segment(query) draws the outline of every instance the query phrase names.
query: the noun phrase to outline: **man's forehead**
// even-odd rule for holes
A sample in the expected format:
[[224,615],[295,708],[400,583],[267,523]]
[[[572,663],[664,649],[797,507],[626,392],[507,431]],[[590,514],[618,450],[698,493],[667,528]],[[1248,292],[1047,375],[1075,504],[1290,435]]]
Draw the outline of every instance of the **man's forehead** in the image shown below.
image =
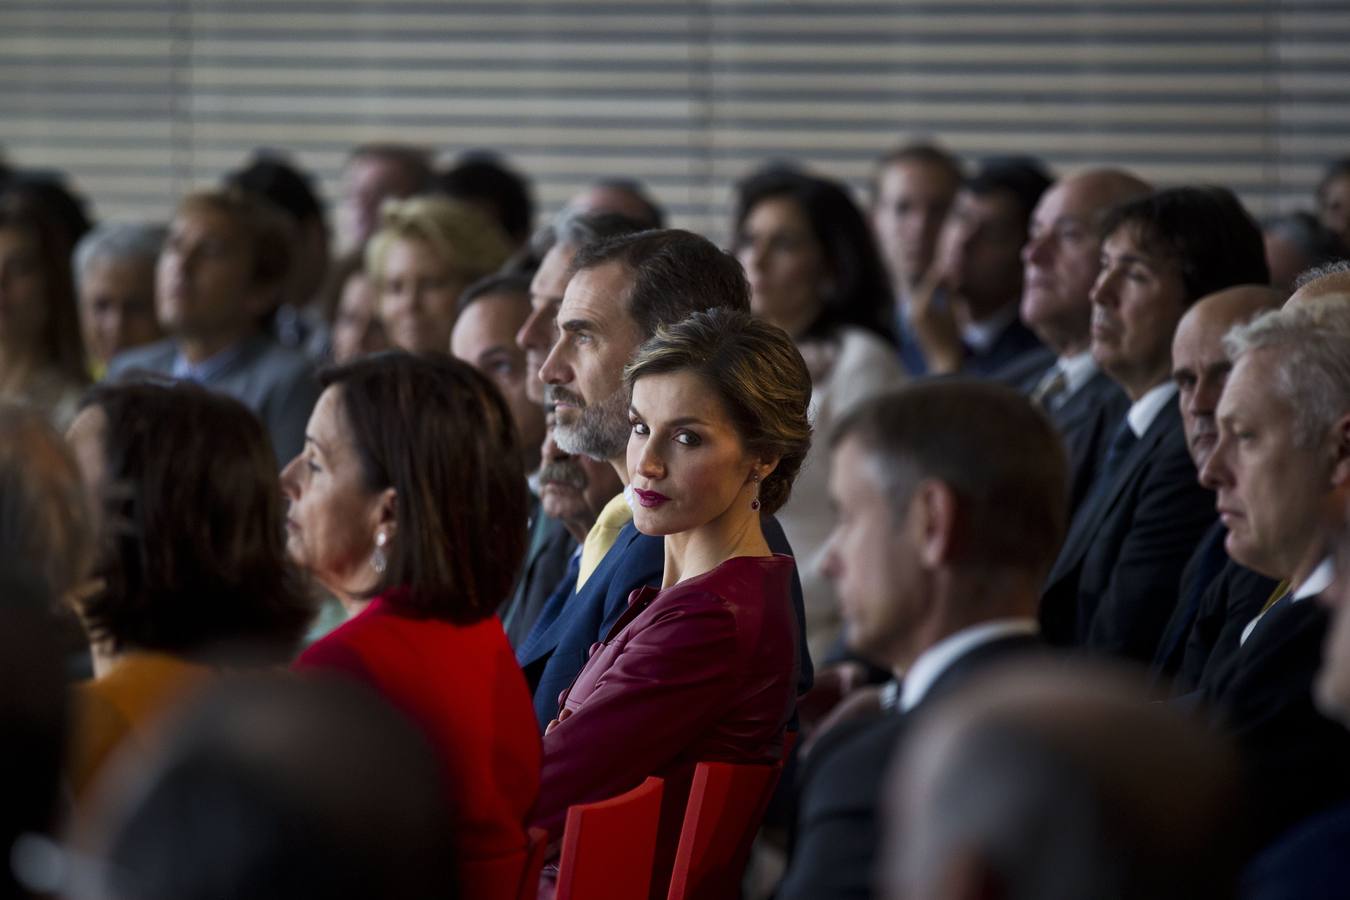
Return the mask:
[[626,294],[631,286],[629,273],[617,263],[606,263],[599,266],[577,272],[567,284],[557,316],[558,322],[565,325],[568,321],[585,320],[600,328],[620,327],[625,323],[631,323],[625,300]]
[[530,292],[533,297],[554,300],[562,297],[569,280],[568,276],[571,264],[577,250],[573,245],[559,243],[553,246],[545,255],[530,284]]

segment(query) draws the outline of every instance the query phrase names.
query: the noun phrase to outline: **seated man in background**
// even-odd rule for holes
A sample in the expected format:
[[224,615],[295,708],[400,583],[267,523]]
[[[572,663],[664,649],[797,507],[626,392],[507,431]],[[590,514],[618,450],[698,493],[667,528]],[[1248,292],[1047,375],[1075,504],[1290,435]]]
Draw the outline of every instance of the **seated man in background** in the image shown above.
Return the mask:
[[266,425],[279,465],[297,455],[303,447],[305,426],[319,392],[310,364],[301,353],[282,347],[262,329],[264,317],[274,307],[289,272],[292,232],[284,216],[262,200],[242,191],[204,191],[185,197],[178,206],[156,269],[156,311],[170,338],[117,355],[109,365],[108,378],[122,381],[146,373],[189,380],[242,401]]
[[1110,671],[1043,665],[1006,668],[976,681],[920,723],[910,737],[886,800],[889,823],[879,897],[942,900],[982,897],[1139,900],[1185,900],[1235,897],[1238,850],[1233,819],[1239,803],[1236,763],[1231,748],[1166,706],[1149,703],[1141,684]]
[[871,185],[870,224],[890,274],[895,304],[895,323],[904,367],[912,375],[924,375],[928,369],[923,352],[908,323],[908,299],[916,292],[934,264],[939,236],[964,177],[960,162],[945,150],[931,144],[915,143],[901,146],[881,158],[876,164]]
[[1323,304],[1266,314],[1232,331],[1224,340],[1233,366],[1218,407],[1219,438],[1200,476],[1216,493],[1217,508],[1228,531],[1224,546],[1234,561],[1284,583],[1282,591],[1239,631],[1237,649],[1226,666],[1206,668],[1197,692],[1222,729],[1236,738],[1243,759],[1249,850],[1256,850],[1308,816],[1350,799],[1350,733],[1316,711],[1311,690],[1327,631],[1327,612],[1313,600],[1330,586],[1333,572],[1327,553],[1330,539],[1344,523],[1350,476],[1350,309],[1342,304]]
[[[553,438],[553,417],[550,412],[542,453],[542,462],[537,479],[540,511],[544,519],[554,524],[561,532],[551,529],[535,565],[527,568],[514,594],[498,613],[514,649],[518,649],[541,617],[553,622],[576,588],[582,545],[605,505],[622,491],[623,486],[609,461],[596,461],[582,454],[568,454],[559,448]],[[545,576],[555,558],[561,556],[563,573],[559,577]]]
[[155,309],[155,267],[166,233],[164,227],[148,225],[101,225],[86,234],[75,250],[74,268],[82,334],[95,378],[102,377],[110,361],[117,353],[158,340],[162,335]]
[[[1223,521],[1216,521],[1204,534],[1182,572],[1176,606],[1154,654],[1152,669],[1161,676],[1174,679],[1178,693],[1193,690],[1201,671],[1213,656],[1215,665],[1221,664],[1222,652],[1216,657],[1213,653],[1225,625],[1239,617],[1244,625],[1260,608],[1276,585],[1273,581],[1230,560],[1223,547],[1227,531]],[[1247,322],[1263,311],[1278,308],[1284,297],[1280,291],[1256,284],[1229,288],[1201,299],[1182,317],[1175,334],[1172,351],[1173,373],[1187,446],[1197,471],[1203,470],[1218,437],[1217,406],[1231,367],[1222,339],[1232,327]]]
[[937,374],[963,373],[984,377],[993,376],[1023,354],[1041,347],[1039,339],[1018,317],[1023,285],[1020,252],[1027,239],[1031,213],[1053,180],[1037,160],[1021,157],[989,160],[963,185],[945,222],[934,267],[922,289],[913,293],[907,308],[910,326],[923,349],[928,373]]
[[1112,430],[1130,403],[1118,385],[1098,366],[1091,353],[1091,290],[1100,270],[1101,248],[1100,225],[1108,210],[1117,203],[1149,192],[1147,185],[1125,171],[1100,169],[1063,178],[1043,194],[1032,215],[1029,236],[1021,251],[1024,269],[1020,317],[1048,349],[1043,353],[1028,353],[1000,374],[1000,379],[1027,393],[1050,417],[1063,436],[1069,456],[1071,514],[1082,501],[1104,455]]
[[531,313],[528,275],[489,275],[466,288],[458,300],[459,311],[450,336],[450,352],[485,375],[499,389],[510,410],[523,453],[524,474],[530,486],[529,535],[526,553],[515,589],[498,610],[514,648],[528,632],[532,616],[513,615],[523,605],[535,614],[565,575],[571,548],[565,526],[541,513],[538,478],[545,419],[544,408],[529,398],[526,388],[530,378],[524,351],[515,342],[514,337]]
[[429,152],[424,148],[398,143],[370,143],[355,147],[349,155],[343,168],[337,216],[339,253],[360,252],[378,227],[382,203],[388,199],[403,199],[431,191],[433,181],[433,171]]
[[1128,396],[1131,406],[1114,428],[1110,444],[1087,496],[1074,515],[1063,549],[1045,584],[1039,617],[1048,640],[1147,662],[1152,659],[1173,610],[1181,573],[1197,542],[1214,519],[1212,498],[1199,484],[1186,444],[1172,376],[1171,348],[1175,329],[1185,311],[1200,297],[1236,284],[1265,284],[1268,279],[1259,228],[1231,193],[1221,188],[1173,188],[1115,206],[1103,224],[1102,267],[1092,293],[1092,356]]
[[1067,480],[1064,449],[1052,426],[1025,398],[1002,386],[962,379],[925,382],[870,401],[841,422],[833,437],[830,495],[842,513],[829,544],[826,573],[836,580],[845,620],[845,640],[852,651],[890,666],[901,681],[897,700],[881,713],[840,724],[824,735],[805,760],[799,780],[799,805],[794,852],[778,896],[782,900],[869,897],[878,841],[878,804],[887,763],[913,716],[992,662],[1042,650],[1034,617],[1041,581],[1061,541],[1065,522]]

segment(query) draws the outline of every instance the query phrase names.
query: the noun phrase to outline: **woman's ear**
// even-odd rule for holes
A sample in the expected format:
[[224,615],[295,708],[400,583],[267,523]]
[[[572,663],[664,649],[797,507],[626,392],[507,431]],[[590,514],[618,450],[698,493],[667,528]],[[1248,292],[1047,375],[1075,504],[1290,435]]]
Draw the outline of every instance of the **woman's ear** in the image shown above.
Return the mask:
[[394,487],[389,487],[378,493],[372,509],[373,523],[376,531],[382,531],[391,538],[395,536],[397,531],[397,493]]
[[766,480],[776,468],[781,458],[780,456],[772,456],[770,457],[760,457],[753,461],[751,472],[751,481],[757,475],[760,482]]

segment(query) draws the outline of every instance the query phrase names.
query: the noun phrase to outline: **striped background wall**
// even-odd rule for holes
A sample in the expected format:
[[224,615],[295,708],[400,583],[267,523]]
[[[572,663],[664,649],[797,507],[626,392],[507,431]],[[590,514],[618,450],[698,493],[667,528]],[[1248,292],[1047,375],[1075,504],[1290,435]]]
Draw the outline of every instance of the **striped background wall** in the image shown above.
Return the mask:
[[1105,162],[1127,165],[1159,183],[1206,180],[1232,184],[1258,213],[1304,206],[1323,162],[1350,150],[1350,4],[1261,0],[999,0],[938,2],[581,0],[538,2],[423,0],[3,0],[0,9],[0,140],[12,164],[66,168],[105,218],[163,217],[174,197],[240,163],[255,146],[286,148],[321,176],[331,199],[345,149],[361,141],[395,139],[425,144],[449,154],[471,148],[495,147],[536,179],[537,200],[548,211],[596,175],[625,174],[644,178],[681,224],[724,237],[731,182],[764,160],[795,159],[863,185],[872,158],[905,135],[936,135],[966,158],[1011,151],[1040,153],[1058,170]]

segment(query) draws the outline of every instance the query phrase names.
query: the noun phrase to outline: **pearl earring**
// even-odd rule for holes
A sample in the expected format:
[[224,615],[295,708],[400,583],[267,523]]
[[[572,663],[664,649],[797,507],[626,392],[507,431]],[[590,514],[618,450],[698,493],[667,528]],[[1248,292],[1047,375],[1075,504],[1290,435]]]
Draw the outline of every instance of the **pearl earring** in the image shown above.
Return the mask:
[[387,559],[384,548],[388,541],[387,535],[382,531],[377,533],[375,540],[375,548],[371,557],[371,566],[376,573],[381,575],[386,571],[387,565]]

